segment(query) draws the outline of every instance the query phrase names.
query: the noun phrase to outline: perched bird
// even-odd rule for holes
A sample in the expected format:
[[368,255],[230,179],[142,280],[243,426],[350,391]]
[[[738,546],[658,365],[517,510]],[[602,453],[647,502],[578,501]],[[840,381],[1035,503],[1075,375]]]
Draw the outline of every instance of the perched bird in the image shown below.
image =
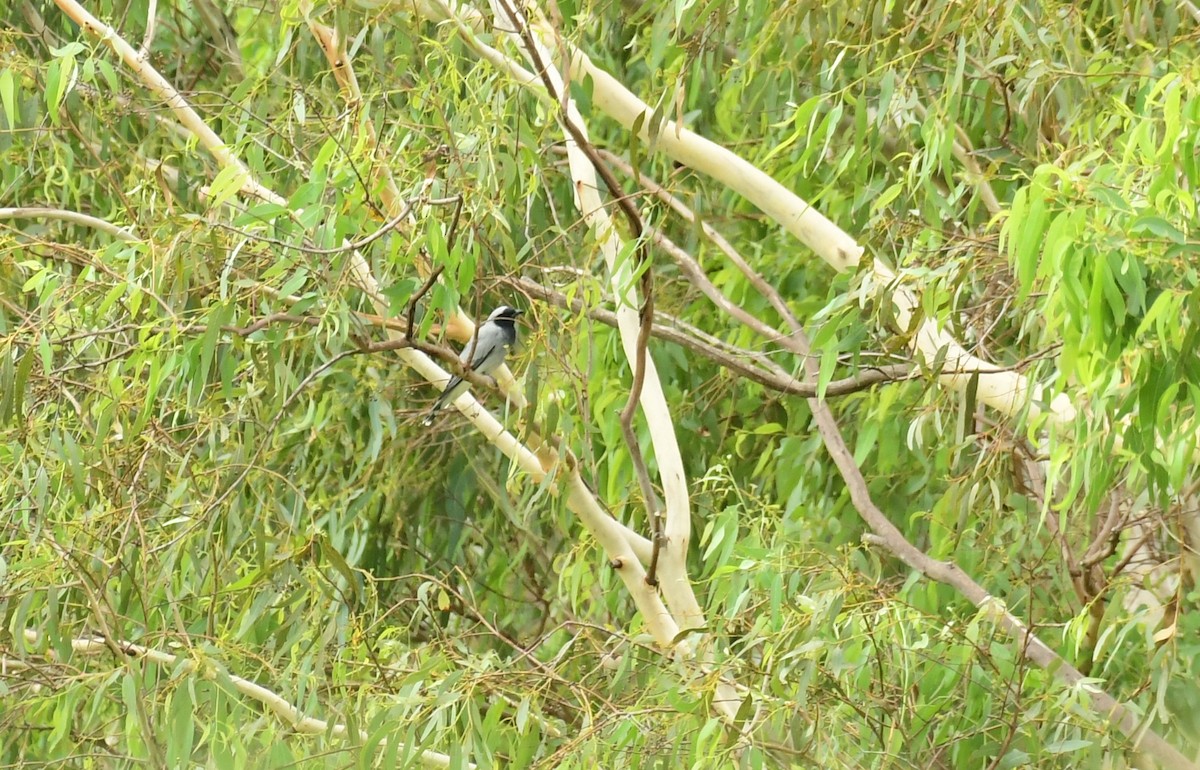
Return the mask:
[[[475,338],[467,343],[459,357],[464,368],[488,376],[504,362],[507,351],[516,341],[515,320],[522,314],[522,310],[505,305],[495,309],[478,329]],[[423,421],[425,426],[431,425],[438,411],[447,403],[451,402],[467,390],[468,384],[462,377],[454,375]]]

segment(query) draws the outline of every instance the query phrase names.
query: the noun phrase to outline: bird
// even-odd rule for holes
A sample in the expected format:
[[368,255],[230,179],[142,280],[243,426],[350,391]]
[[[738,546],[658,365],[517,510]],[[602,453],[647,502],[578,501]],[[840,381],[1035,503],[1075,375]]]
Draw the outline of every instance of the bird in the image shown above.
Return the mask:
[[[478,329],[474,339],[469,342],[460,354],[459,359],[464,368],[482,375],[489,375],[504,362],[508,350],[516,341],[515,321],[524,311],[507,305],[502,305],[494,310]],[[425,426],[431,425],[440,409],[466,391],[468,384],[460,375],[454,375],[428,413],[423,422]]]

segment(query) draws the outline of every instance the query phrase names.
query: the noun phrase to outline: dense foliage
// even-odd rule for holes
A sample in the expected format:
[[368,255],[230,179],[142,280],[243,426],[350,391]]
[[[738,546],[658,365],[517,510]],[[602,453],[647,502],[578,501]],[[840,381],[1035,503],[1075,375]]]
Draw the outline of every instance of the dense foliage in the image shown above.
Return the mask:
[[[413,216],[361,248],[395,316],[403,318],[433,264],[445,272],[414,306],[422,338],[435,343],[455,306],[480,319],[500,301],[528,308],[522,347],[509,360],[534,411],[521,415],[495,390],[479,395],[518,436],[533,422],[578,456],[582,473],[615,517],[648,536],[650,527],[618,419],[633,378],[616,331],[585,312],[615,306],[595,238],[574,207],[556,106],[478,55],[459,28],[407,3],[349,7],[96,0],[86,7],[137,48],[157,7],[147,61],[283,203],[240,195],[244,179],[205,149],[134,72],[54,4],[13,0],[0,14],[0,205],[76,210],[126,229],[134,238],[50,216],[3,214],[0,242],[0,761],[31,768],[89,757],[90,766],[402,767],[425,748],[483,767],[1146,767],[1136,748],[1087,706],[1087,692],[1030,663],[993,615],[862,540],[866,528],[814,428],[810,406],[669,341],[650,341],[684,454],[695,537],[686,563],[707,618],[708,663],[671,654],[649,634],[603,550],[563,502],[555,475],[535,482],[451,410],[428,430],[419,421],[437,391],[389,352],[368,351],[385,333],[342,244],[378,232],[394,218],[382,201],[390,177]],[[867,249],[861,268],[838,275],[740,195],[634,138],[593,104],[592,82],[570,84],[595,142],[657,180],[733,243],[806,325],[827,377],[913,360],[913,376],[828,399],[879,508],[919,547],[969,573],[1050,646],[1191,758],[1200,750],[1197,457],[1200,135],[1200,19],[1190,3],[629,3],[544,7],[566,37],[663,115],[736,152],[806,199]],[[1005,415],[938,381],[935,362],[915,360],[888,294],[870,280],[873,258],[892,264],[932,318],[974,352],[1069,397],[1078,414],[1063,426],[1024,408]],[[651,247],[656,309],[663,324],[693,329],[804,378],[798,358],[722,313],[669,257]],[[613,166],[644,217],[697,259],[718,289],[781,331],[785,321],[700,230]],[[327,23],[346,39],[363,101],[349,102],[305,19]],[[299,731],[237,687],[255,681],[330,729]],[[744,689],[733,726],[712,707],[720,677]],[[523,277],[583,303],[569,310],[521,291]],[[476,34],[519,62],[523,51],[487,23]],[[169,662],[129,653],[124,642],[171,654]]]

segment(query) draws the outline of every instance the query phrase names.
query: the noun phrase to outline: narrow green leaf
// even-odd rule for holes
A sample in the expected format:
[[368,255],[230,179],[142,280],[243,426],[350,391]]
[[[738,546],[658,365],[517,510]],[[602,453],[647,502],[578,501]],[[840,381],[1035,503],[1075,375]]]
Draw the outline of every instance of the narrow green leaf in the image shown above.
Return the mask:
[[169,710],[169,720],[171,737],[166,746],[169,767],[186,767],[191,757],[193,748],[195,725],[193,714],[193,703],[188,680],[184,679],[172,692]]
[[17,128],[17,84],[11,69],[0,70],[0,103],[3,107],[8,128],[12,130]]
[[225,165],[217,174],[209,186],[207,202],[210,208],[214,209],[219,208],[239,193],[249,180],[249,175],[245,170],[235,165]]
[[1047,753],[1052,754],[1059,754],[1076,752],[1092,745],[1092,741],[1083,739],[1065,739],[1067,740],[1054,741],[1046,744],[1043,750]]

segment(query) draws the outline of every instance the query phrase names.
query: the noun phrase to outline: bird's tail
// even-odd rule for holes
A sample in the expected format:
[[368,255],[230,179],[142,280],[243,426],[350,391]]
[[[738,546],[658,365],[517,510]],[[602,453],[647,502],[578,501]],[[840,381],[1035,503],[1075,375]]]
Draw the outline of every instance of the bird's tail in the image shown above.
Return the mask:
[[447,402],[452,401],[466,389],[465,384],[461,377],[456,376],[451,379],[446,388],[439,396],[423,420],[422,425],[427,427],[433,424],[437,414]]
[[422,425],[426,427],[431,426],[435,420],[437,414],[443,406],[446,400],[447,390],[440,395],[428,412],[422,422]]

